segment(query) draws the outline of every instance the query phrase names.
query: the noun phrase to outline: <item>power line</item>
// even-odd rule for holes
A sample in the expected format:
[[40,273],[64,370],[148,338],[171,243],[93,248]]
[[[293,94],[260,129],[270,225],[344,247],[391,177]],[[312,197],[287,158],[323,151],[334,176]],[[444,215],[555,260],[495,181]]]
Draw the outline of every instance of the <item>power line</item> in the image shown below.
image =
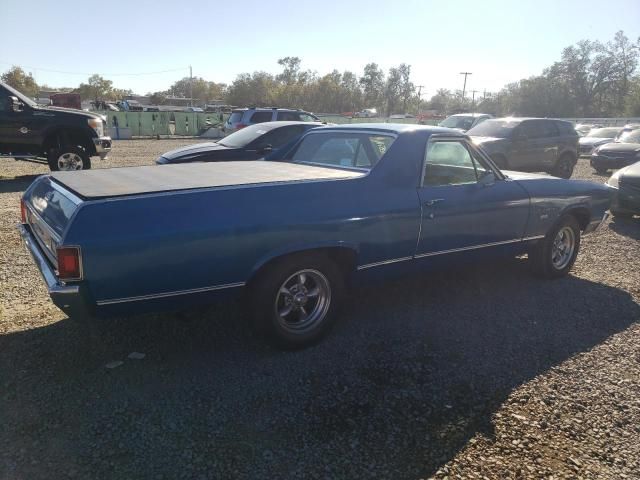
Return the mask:
[[[0,61],[1,64],[18,66],[24,69],[28,69],[52,73],[57,73],[69,75],[78,75],[89,76],[94,74],[97,72],[86,73],[88,72],[74,72],[58,70],[26,65],[17,65],[16,63]],[[100,75],[107,76],[138,76],[151,75],[181,71],[185,71],[191,67],[181,67],[177,68],[157,71],[147,72],[125,73],[99,73]]]

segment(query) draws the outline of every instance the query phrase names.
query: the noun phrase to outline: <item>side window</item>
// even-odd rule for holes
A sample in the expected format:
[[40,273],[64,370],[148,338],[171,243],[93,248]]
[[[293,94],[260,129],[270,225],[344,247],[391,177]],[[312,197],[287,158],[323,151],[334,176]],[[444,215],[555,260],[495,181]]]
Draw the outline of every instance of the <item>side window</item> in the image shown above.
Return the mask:
[[263,112],[254,112],[250,119],[251,124],[252,123],[262,123],[266,122],[271,121],[272,117],[272,112],[270,111],[265,111]]
[[280,121],[298,121],[300,120],[300,116],[298,113],[294,112],[287,112],[279,111],[277,115],[277,119]]
[[269,132],[260,138],[259,143],[258,141],[259,146],[271,145],[274,149],[278,148],[301,134],[303,130],[298,126],[287,127],[277,128]]
[[300,113],[302,114],[299,114],[299,120],[306,122],[314,122],[319,121],[319,119],[314,117],[309,114],[304,113]]
[[535,139],[544,138],[547,132],[542,123],[543,122],[530,121],[526,121],[521,124],[519,128],[521,132],[525,134],[529,139]]
[[544,121],[546,122],[541,122],[543,125],[545,136],[546,137],[556,137],[560,135],[558,128],[555,122],[551,121]]
[[423,182],[424,186],[463,185],[477,182],[476,168],[472,157],[469,151],[461,142],[455,141],[436,141],[428,144],[425,161],[425,168]]
[[10,105],[9,96],[8,92],[2,89],[1,91],[0,89],[0,112],[9,112],[10,110]]

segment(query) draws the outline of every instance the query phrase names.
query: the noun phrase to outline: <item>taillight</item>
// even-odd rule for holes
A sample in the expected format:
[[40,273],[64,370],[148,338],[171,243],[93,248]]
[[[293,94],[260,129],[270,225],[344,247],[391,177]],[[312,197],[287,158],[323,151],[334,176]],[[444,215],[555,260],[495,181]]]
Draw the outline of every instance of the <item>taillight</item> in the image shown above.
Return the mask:
[[58,275],[61,280],[66,281],[74,281],[82,279],[82,268],[80,248],[78,247],[58,247],[57,250]]
[[236,129],[238,129],[238,130],[246,127],[247,125],[245,124],[240,123],[236,124]]
[[20,202],[21,214],[21,222],[22,224],[26,224],[27,222],[27,218],[26,205],[23,198]]

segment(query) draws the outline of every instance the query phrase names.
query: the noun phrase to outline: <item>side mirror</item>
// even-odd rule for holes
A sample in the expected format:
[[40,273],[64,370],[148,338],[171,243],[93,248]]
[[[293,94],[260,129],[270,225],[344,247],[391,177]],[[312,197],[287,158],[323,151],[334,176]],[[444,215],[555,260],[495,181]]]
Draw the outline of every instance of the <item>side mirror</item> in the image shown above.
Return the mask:
[[495,174],[492,172],[487,172],[485,175],[478,180],[478,185],[482,187],[489,187],[494,185],[496,180]]
[[11,111],[15,112],[19,112],[23,111],[23,104],[18,98],[14,96],[10,96],[9,98]]

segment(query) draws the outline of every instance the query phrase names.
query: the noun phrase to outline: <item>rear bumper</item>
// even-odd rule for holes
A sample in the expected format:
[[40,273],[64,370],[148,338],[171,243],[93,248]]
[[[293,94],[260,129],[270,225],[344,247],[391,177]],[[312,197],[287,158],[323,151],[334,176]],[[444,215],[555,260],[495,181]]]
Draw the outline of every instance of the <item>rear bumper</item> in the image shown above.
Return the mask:
[[617,169],[625,167],[634,163],[635,159],[615,158],[593,154],[590,158],[590,164],[593,168],[598,169]]
[[101,159],[105,159],[111,150],[112,146],[112,141],[110,137],[106,136],[103,136],[98,138],[94,138],[93,141],[95,148],[96,153]]
[[88,313],[87,306],[82,296],[80,286],[76,285],[67,285],[59,281],[52,267],[41,250],[28,225],[19,224],[18,228],[26,248],[33,258],[45,282],[49,294],[54,304],[68,315],[80,315]]

